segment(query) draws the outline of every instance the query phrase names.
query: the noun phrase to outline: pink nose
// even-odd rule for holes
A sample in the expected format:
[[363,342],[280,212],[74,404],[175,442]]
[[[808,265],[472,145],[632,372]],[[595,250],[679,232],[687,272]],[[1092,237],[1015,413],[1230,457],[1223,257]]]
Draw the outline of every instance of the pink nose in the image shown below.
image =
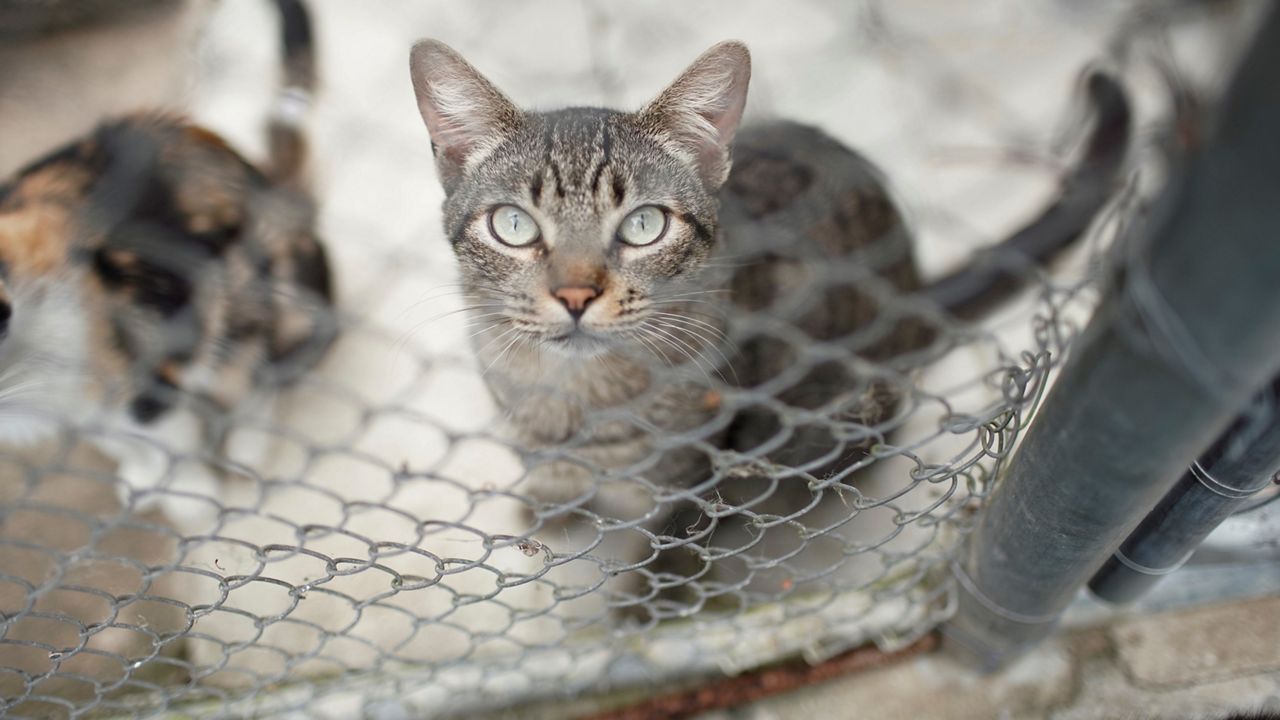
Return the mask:
[[601,290],[594,286],[564,286],[554,290],[552,294],[564,305],[574,319],[579,319],[593,300],[599,296]]

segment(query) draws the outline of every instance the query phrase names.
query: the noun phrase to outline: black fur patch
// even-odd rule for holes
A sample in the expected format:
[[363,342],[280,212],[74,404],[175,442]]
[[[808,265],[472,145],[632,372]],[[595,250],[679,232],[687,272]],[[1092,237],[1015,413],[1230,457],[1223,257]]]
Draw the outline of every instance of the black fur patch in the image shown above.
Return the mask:
[[593,196],[599,193],[599,185],[604,171],[609,165],[612,159],[612,140],[607,126],[602,126],[601,131],[601,143],[602,159],[593,172],[590,187]]
[[153,423],[171,408],[172,404],[163,399],[154,393],[148,392],[135,397],[129,405],[129,413],[132,418],[139,423],[145,425]]
[[553,160],[549,160],[549,166],[552,172],[554,187],[557,197],[562,199],[566,197],[566,189],[559,165]]
[[536,173],[533,178],[530,188],[530,193],[533,205],[539,207],[541,196],[543,191],[544,179],[542,173]]
[[166,318],[174,316],[190,303],[193,291],[191,282],[187,274],[175,272],[138,254],[104,247],[95,251],[92,256],[92,267],[95,273],[108,289],[127,294],[138,305],[153,308]]
[[621,177],[615,173],[612,180],[611,187],[614,200],[615,206],[622,206],[626,194],[625,189],[625,185]]
[[317,242],[309,244],[306,252],[299,251],[294,254],[294,265],[293,280],[298,287],[307,289],[315,293],[316,297],[327,302],[333,300],[332,277],[326,251],[322,245]]
[[135,396],[129,405],[129,414],[133,419],[141,424],[149,424],[154,422],[169,411],[177,403],[178,388],[163,377],[158,375],[152,378],[152,385]]
[[706,244],[710,244],[715,240],[710,230],[691,213],[685,213],[680,216],[683,221],[693,228],[694,233],[698,240]]

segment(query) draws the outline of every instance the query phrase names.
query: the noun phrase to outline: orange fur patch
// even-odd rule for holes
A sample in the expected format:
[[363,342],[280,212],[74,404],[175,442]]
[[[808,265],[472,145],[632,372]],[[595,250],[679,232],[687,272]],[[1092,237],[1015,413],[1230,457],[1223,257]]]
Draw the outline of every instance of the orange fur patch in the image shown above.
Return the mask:
[[50,204],[42,203],[27,206],[19,210],[0,214],[0,258],[6,262],[15,276],[45,275],[64,267],[67,260],[70,241],[73,230],[67,210]]
[[6,209],[10,209],[28,204],[50,202],[75,203],[80,201],[93,178],[89,169],[73,162],[67,161],[54,164],[24,177],[6,203]]

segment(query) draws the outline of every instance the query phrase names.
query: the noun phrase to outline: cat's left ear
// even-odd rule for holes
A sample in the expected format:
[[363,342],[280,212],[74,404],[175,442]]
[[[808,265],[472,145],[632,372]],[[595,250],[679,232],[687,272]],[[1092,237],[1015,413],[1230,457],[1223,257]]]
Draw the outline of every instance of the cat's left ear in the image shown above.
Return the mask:
[[670,86],[636,115],[641,124],[664,140],[673,144],[696,164],[701,178],[710,187],[719,187],[727,178],[730,165],[730,147],[743,114],[750,76],[750,56],[747,47],[740,41],[724,41],[702,53]]
[[450,47],[436,40],[422,40],[413,46],[410,58],[410,71],[419,109],[431,137],[438,171],[446,191],[450,191],[469,163],[496,145],[519,127],[523,116],[519,109],[485,77]]

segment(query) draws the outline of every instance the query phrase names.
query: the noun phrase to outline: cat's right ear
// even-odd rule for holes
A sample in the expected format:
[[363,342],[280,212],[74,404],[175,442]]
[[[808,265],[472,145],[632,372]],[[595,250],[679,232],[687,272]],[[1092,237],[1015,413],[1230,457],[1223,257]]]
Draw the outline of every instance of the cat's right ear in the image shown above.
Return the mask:
[[746,45],[735,41],[726,41],[715,45],[700,56],[669,86],[637,115],[640,122],[692,160],[702,179],[709,187],[718,188],[727,178],[730,166],[730,148],[744,109],[751,70],[750,55]]
[[439,175],[446,191],[450,190],[469,165],[483,156],[520,125],[522,117],[521,111],[490,82],[448,45],[435,40],[421,40],[412,47],[410,58],[410,71],[419,109],[430,135]]

